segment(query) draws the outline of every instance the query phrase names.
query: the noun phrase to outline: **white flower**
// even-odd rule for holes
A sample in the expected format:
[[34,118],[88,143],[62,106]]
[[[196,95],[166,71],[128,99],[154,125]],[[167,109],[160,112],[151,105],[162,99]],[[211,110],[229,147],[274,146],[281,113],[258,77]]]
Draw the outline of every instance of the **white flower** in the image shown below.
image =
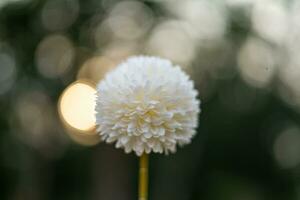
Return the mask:
[[99,83],[97,87],[96,118],[96,122],[98,126],[97,130],[100,134],[103,140],[109,143],[116,142],[115,146],[118,148],[124,148],[126,153],[133,151],[138,155],[144,153],[157,152],[162,153],[175,152],[177,144],[181,145],[188,144],[194,136],[200,110],[199,106],[200,102],[196,99],[197,93],[192,82],[186,74],[181,70],[179,66],[173,66],[170,61],[155,57],[140,56],[132,57],[122,63],[114,70],[107,74],[106,78]]

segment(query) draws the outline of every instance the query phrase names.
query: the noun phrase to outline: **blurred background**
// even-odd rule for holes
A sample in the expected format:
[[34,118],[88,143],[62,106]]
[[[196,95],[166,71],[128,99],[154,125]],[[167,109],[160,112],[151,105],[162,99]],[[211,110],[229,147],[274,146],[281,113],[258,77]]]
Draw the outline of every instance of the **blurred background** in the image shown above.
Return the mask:
[[300,1],[294,0],[152,0],[137,1],[100,0],[0,0],[0,200],[127,200],[137,199],[137,178],[138,160],[135,155],[129,154],[101,142],[95,131],[94,106],[95,85],[105,74],[128,56],[142,54],[165,57],[180,65],[192,77],[200,94],[202,110],[198,132],[191,145],[179,149],[176,154],[168,156],[152,154],[150,165],[150,200],[300,200],[300,55]]

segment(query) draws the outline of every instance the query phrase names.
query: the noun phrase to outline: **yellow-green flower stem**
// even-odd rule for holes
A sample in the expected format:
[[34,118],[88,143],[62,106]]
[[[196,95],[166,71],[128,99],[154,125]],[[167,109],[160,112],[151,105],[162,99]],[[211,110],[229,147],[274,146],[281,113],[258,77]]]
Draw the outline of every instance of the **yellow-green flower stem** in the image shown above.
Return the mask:
[[139,200],[148,200],[148,166],[149,158],[148,154],[144,153],[143,153],[140,158],[139,171]]

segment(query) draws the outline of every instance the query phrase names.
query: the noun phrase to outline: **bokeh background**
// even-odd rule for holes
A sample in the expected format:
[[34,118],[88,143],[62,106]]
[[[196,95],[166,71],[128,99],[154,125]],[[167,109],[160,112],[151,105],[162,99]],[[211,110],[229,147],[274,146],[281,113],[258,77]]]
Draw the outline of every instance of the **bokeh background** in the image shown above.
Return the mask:
[[202,112],[198,132],[191,145],[179,149],[176,154],[168,156],[152,154],[150,164],[150,200],[300,200],[300,36],[300,0],[155,0],[135,1],[101,0],[0,0],[0,189],[0,200],[136,200],[138,159],[134,154],[126,154],[110,145],[102,143],[95,132],[94,105],[95,84],[109,71],[128,56],[142,54],[165,57],[180,65],[193,79],[200,94]]

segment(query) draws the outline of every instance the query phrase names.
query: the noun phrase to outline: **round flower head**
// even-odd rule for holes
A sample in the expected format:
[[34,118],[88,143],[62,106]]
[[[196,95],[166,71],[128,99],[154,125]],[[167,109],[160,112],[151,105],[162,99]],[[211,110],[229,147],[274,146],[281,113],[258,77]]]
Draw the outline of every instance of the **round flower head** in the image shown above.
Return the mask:
[[133,151],[138,155],[145,153],[155,152],[162,153],[175,152],[177,144],[182,145],[189,143],[194,135],[198,119],[198,115],[200,111],[199,106],[200,102],[196,99],[197,93],[192,82],[186,74],[181,70],[179,66],[173,66],[170,61],[155,57],[140,56],[136,57],[132,57],[118,66],[105,77],[97,86],[96,116],[97,130],[100,134],[103,140],[109,143],[115,142],[116,148],[124,148],[126,153]]

